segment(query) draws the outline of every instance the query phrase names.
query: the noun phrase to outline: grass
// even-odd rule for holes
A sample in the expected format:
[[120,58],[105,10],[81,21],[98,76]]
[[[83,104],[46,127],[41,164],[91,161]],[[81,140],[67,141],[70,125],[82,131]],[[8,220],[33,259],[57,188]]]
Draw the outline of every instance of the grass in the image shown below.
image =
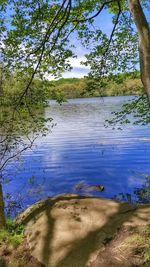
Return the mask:
[[140,256],[143,257],[145,262],[150,261],[150,226],[142,226],[140,227],[139,227],[135,230],[133,232],[131,235],[132,236],[127,237],[127,238],[124,243],[124,244],[127,248],[128,246],[133,250],[135,254]]
[[24,231],[25,229],[23,225],[15,226],[12,219],[8,219],[7,221],[7,225],[6,229],[0,230],[0,267],[24,267],[35,266],[39,266],[39,263],[31,254],[25,238]]
[[7,221],[7,225],[6,229],[4,229],[0,230],[0,246],[5,244],[5,245],[9,246],[9,245],[15,248],[19,246],[21,244],[22,244],[24,236],[24,227],[25,226],[21,225],[17,227],[15,227],[14,223],[13,225],[13,220],[9,219]]

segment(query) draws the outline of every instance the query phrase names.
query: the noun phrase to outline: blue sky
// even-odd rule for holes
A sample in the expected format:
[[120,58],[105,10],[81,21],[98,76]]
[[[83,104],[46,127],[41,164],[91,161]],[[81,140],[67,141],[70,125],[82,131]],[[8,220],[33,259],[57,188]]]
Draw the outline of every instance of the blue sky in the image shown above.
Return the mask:
[[[86,75],[87,75],[91,68],[81,65],[80,62],[85,60],[84,53],[85,55],[87,51],[78,41],[78,44],[76,48],[76,52],[77,58],[71,59],[70,61],[73,68],[72,71],[68,71],[63,74],[63,77],[66,78],[76,77],[79,78],[83,77]],[[112,26],[113,28],[112,19],[112,15],[109,14],[107,10],[104,10],[96,19],[94,23],[94,27],[100,27],[107,35],[111,34]],[[149,22],[150,20],[150,11],[146,11],[145,14],[148,20]],[[74,36],[74,41],[76,44],[76,39]]]
[[[75,33],[73,33],[72,37],[73,43],[75,46],[77,42],[77,44],[75,52],[77,56],[77,58],[72,58],[71,57],[70,62],[73,68],[72,71],[68,71],[66,72],[62,75],[64,78],[73,77],[79,77],[77,78],[83,77],[88,74],[88,73],[90,70],[90,68],[86,66],[80,64],[81,61],[85,61],[85,59],[84,55],[89,51],[90,51],[90,47],[89,46],[89,50],[85,49],[79,41],[78,41]],[[105,10],[95,19],[94,26],[95,28],[98,27],[102,29],[104,33],[110,35],[112,30],[113,25],[112,22],[112,15],[107,12],[109,11]],[[145,12],[146,15],[148,20],[150,21],[150,10],[149,10]],[[10,9],[8,13],[10,16],[10,11],[11,13]]]
[[[80,42],[79,41],[75,51],[76,52],[77,58],[71,59],[70,61],[73,68],[72,71],[68,71],[63,74],[64,79],[65,78],[76,77],[80,78],[83,77],[89,73],[90,68],[80,64],[81,61],[85,61],[84,53],[85,54],[86,54],[88,50],[84,48]],[[94,27],[100,27],[105,33],[110,34],[112,29],[112,17],[105,9],[96,19],[94,23]],[[76,42],[76,38],[74,35],[74,45]]]

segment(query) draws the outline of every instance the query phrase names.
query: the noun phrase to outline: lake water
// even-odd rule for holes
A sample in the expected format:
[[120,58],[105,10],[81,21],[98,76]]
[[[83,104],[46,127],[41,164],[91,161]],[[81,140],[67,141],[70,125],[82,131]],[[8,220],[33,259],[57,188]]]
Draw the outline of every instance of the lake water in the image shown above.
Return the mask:
[[[132,196],[135,200],[134,192],[136,188],[142,188],[146,181],[145,178],[149,176],[150,172],[150,126],[141,126],[127,125],[123,126],[123,130],[113,130],[111,126],[107,128],[104,126],[105,120],[111,117],[111,112],[119,110],[122,104],[127,101],[130,97],[107,97],[105,98],[98,98],[78,99],[70,100],[66,103],[62,104],[61,106],[54,101],[50,101],[49,106],[45,110],[45,117],[53,117],[53,122],[57,124],[47,136],[38,140],[32,150],[28,150],[22,157],[21,163],[12,163],[8,166],[6,176],[13,179],[7,184],[4,184],[5,195],[12,200],[16,200],[20,201],[22,208],[40,199],[55,195],[60,193],[69,192],[84,194],[90,194],[95,196],[108,198]],[[77,193],[76,186],[77,184],[84,185],[103,185],[105,189],[103,192],[80,190]],[[10,193],[12,197],[7,194]]]

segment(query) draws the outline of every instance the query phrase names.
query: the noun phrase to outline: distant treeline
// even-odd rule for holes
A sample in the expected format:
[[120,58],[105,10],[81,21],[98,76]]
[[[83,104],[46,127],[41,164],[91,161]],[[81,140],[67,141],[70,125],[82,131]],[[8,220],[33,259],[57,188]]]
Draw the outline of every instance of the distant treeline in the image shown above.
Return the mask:
[[111,77],[103,78],[101,80],[97,80],[86,78],[68,78],[66,79],[62,78],[56,81],[52,81],[49,83],[50,87],[49,86],[50,92],[50,97],[53,98],[61,97],[70,98],[91,97],[91,96],[95,97],[102,96],[110,96],[131,95],[138,95],[142,94],[143,90],[143,87],[140,78],[140,74],[137,70],[136,72],[119,74]]
[[[137,71],[130,73],[125,73],[103,78],[98,80],[87,78],[68,78],[66,79],[62,78],[58,80],[49,81],[45,81],[37,79],[34,80],[30,88],[27,92],[27,99],[28,103],[42,103],[48,99],[55,99],[59,102],[69,98],[93,97],[104,96],[134,95],[138,95],[142,93],[143,89],[142,84],[140,78],[140,73]],[[25,89],[28,82],[27,78],[21,78],[16,75],[11,75],[9,74],[1,80],[0,89],[0,97],[4,105],[12,105],[13,102],[14,106]],[[24,102],[21,103],[24,104]]]

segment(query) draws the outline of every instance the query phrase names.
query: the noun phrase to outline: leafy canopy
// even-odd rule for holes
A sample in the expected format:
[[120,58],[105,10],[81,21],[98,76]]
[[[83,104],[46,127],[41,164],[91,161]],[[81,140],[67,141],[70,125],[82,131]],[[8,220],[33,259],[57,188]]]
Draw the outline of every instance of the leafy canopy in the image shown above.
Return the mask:
[[[96,76],[106,75],[111,73],[125,71],[137,68],[138,57],[137,50],[137,34],[128,7],[127,1],[123,0],[107,0],[84,0],[80,1],[74,0],[37,0],[31,0],[27,1],[21,0],[6,1],[2,0],[0,6],[2,13],[1,22],[1,43],[0,47],[1,57],[5,64],[22,75],[29,77],[37,75],[47,78],[49,74],[58,77],[63,72],[71,67],[68,59],[74,56],[74,46],[77,46],[79,41],[77,39],[77,44],[73,44],[71,34],[76,30],[76,34],[72,38],[80,38],[82,44],[90,50],[90,54],[86,55],[87,62],[91,67],[91,75]],[[106,34],[101,26],[94,28],[94,19],[103,12],[109,12],[112,17],[112,33]],[[142,3],[145,8],[148,8],[149,1],[143,0]]]

